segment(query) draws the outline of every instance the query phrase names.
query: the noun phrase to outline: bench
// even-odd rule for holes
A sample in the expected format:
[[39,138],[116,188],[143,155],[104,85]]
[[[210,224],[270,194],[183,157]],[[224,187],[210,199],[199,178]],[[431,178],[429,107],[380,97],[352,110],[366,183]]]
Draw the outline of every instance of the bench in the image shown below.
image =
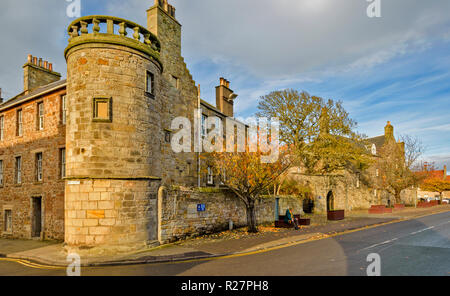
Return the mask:
[[[275,227],[280,228],[294,228],[294,224],[290,224],[285,222],[284,220],[285,216],[281,216],[280,214],[278,221],[275,221]],[[300,218],[300,215],[294,215],[294,217],[298,219],[299,226],[306,226],[310,225],[310,219],[304,219]]]
[[388,208],[384,205],[372,205],[370,209],[368,210],[369,214],[377,214],[392,213],[392,208]]

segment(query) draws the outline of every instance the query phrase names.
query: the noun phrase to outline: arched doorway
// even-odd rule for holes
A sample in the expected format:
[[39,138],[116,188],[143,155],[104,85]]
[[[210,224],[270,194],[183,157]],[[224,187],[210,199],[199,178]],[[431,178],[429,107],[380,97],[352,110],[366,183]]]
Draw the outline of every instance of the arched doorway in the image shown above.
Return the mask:
[[327,195],[327,211],[331,211],[334,210],[334,195],[332,191],[328,191],[330,192]]

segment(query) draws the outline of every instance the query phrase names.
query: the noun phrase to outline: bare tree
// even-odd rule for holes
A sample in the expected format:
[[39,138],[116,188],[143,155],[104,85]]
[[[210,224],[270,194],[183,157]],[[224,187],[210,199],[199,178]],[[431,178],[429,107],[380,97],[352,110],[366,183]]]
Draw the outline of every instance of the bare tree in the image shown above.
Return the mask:
[[401,203],[401,192],[411,186],[417,186],[421,179],[421,175],[416,173],[419,165],[419,159],[422,155],[424,150],[422,142],[418,138],[406,135],[400,137],[401,141],[396,142],[394,138],[387,139],[387,141],[380,150],[379,157],[375,165],[378,173],[374,181],[375,185],[381,189],[385,190],[391,194],[394,195],[396,203]]

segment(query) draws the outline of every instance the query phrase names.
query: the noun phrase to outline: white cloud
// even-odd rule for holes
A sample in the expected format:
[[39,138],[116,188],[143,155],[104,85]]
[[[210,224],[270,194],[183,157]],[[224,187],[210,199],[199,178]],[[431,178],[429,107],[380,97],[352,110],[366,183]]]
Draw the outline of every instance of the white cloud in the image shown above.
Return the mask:
[[1,65],[0,76],[0,87],[2,87],[5,99],[16,95],[23,90],[23,71],[22,66],[25,64],[28,53],[53,63],[56,71],[60,71],[63,77],[66,75],[66,65],[64,60],[62,47],[65,37],[66,26],[70,21],[66,15],[66,2],[62,0],[34,1],[28,0],[1,0],[0,19],[0,35],[2,41],[0,47],[0,61]]

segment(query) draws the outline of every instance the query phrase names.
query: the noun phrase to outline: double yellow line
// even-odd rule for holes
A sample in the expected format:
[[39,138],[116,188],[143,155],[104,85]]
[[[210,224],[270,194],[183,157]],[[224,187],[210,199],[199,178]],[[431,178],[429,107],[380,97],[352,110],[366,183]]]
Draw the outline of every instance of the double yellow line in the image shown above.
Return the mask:
[[45,265],[32,262],[28,260],[23,259],[5,258],[0,258],[0,261],[4,261],[17,263],[23,265],[27,267],[38,269],[53,270],[59,270],[66,269],[65,267],[61,267],[55,266]]

